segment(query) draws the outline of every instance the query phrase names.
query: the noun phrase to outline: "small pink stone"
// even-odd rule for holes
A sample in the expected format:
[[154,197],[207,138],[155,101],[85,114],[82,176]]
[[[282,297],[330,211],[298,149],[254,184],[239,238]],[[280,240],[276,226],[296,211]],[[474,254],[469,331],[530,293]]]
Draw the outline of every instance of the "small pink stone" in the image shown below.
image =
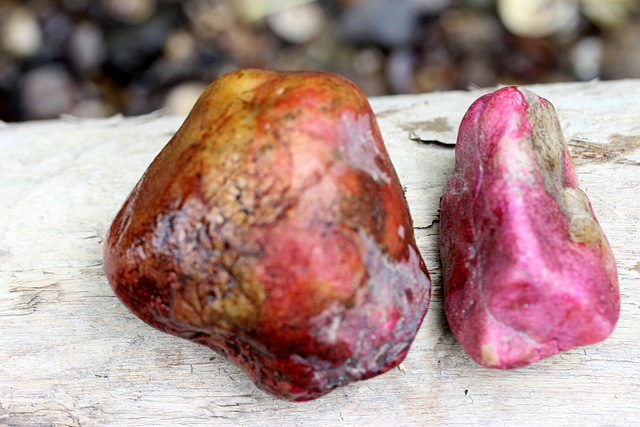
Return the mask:
[[610,246],[592,211],[588,198],[578,187],[578,180],[553,105],[528,90],[517,87],[506,87],[479,99],[470,107],[461,124],[457,141],[455,170],[446,187],[441,208],[441,249],[446,313],[451,329],[466,352],[478,363],[492,368],[514,368],[523,366],[565,350],[602,341],[613,331],[619,315],[620,301],[616,265]]

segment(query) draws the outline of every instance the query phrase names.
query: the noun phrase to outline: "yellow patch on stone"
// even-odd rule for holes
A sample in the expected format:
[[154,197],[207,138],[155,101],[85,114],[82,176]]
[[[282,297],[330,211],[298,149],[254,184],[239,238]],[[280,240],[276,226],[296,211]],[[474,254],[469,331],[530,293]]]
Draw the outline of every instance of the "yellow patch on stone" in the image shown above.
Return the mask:
[[485,365],[490,366],[499,365],[500,361],[495,347],[493,344],[484,344],[481,348],[481,352],[482,360]]

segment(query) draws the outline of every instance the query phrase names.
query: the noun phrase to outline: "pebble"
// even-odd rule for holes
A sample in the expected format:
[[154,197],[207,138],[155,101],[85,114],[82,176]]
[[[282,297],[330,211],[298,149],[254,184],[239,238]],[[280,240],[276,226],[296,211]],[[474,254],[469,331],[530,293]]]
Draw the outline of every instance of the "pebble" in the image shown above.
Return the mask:
[[197,64],[194,60],[180,61],[172,60],[162,57],[155,61],[152,65],[145,69],[143,73],[139,75],[139,80],[143,83],[156,88],[165,88],[173,86],[178,82],[193,78],[193,77],[204,78],[205,74],[198,71]]
[[420,13],[425,14],[429,14],[434,15],[442,12],[450,6],[452,0],[410,0],[416,10]]
[[[259,23],[272,14],[284,10],[317,2],[317,0],[239,0],[241,1],[226,0],[227,3],[233,3],[233,9],[239,20],[244,23]],[[328,3],[326,0],[323,3]]]
[[576,30],[580,22],[580,12],[577,0],[497,0],[497,12],[502,22],[511,33],[519,36],[536,38],[569,33]]
[[413,5],[410,0],[367,0],[356,4],[352,7],[346,9],[340,19],[339,26],[341,33],[345,39],[353,43],[375,43],[387,47],[395,47],[406,46],[412,43],[417,35],[418,25],[418,16]]
[[116,114],[117,112],[114,106],[101,99],[95,98],[87,99],[80,102],[70,111],[70,114],[76,117],[85,118],[103,118],[110,117]]
[[394,93],[399,94],[412,93],[416,92],[414,77],[415,58],[413,54],[409,49],[403,48],[398,48],[391,53],[387,61],[386,72],[387,79]]
[[171,32],[164,43],[163,52],[164,57],[170,60],[181,62],[186,61],[194,57],[196,53],[196,42],[192,35],[187,31],[183,29],[176,29]]
[[257,33],[241,26],[237,26],[233,31],[228,31],[222,34],[219,40],[219,45],[224,46],[225,52],[229,57],[234,58],[233,65],[240,67],[268,67],[279,54],[287,51],[278,49],[278,40],[269,32],[261,33]]
[[582,38],[574,47],[571,52],[571,62],[575,75],[581,80],[586,81],[598,78],[600,75],[603,51],[603,47],[601,39],[594,36]]
[[280,38],[288,42],[296,44],[306,43],[317,37],[325,27],[326,21],[324,11],[318,3],[313,2],[286,8],[270,14],[267,18],[267,23],[271,31]]
[[41,11],[41,15],[45,15],[41,19],[41,25],[43,37],[43,54],[53,57],[59,57],[61,54],[73,30],[73,25],[69,16],[58,9],[52,9],[44,13]]
[[384,55],[380,50],[372,48],[366,48],[368,49],[363,49],[356,54],[353,59],[353,67],[358,74],[364,75],[373,74],[379,71],[382,67],[384,63]]
[[582,0],[581,4],[584,12],[589,18],[591,21],[600,26],[607,27],[612,27],[617,26],[623,23],[628,19],[630,14],[637,5],[637,0]]
[[3,18],[0,35],[3,48],[11,55],[17,58],[25,58],[35,55],[40,49],[42,45],[42,32],[35,12],[30,8],[26,6],[9,6]]
[[82,21],[76,25],[69,39],[67,49],[70,60],[78,71],[83,72],[92,72],[98,69],[107,59],[106,46],[103,33],[101,29],[93,23],[86,21]]
[[184,115],[188,114],[201,94],[205,90],[207,86],[205,83],[192,81],[179,84],[170,90],[166,97],[163,104],[169,114],[178,115]]
[[102,0],[102,4],[104,8],[111,17],[119,21],[129,24],[141,23],[149,19],[153,15],[156,10],[156,0]]
[[228,2],[213,2],[205,0],[192,0],[183,3],[183,9],[185,14],[194,26],[199,35],[203,37],[213,37],[232,28],[236,25],[236,18],[233,10]]
[[21,96],[22,111],[25,120],[34,120],[51,119],[59,117],[62,113],[69,113],[73,108],[77,102],[78,98],[77,91],[69,74],[61,65],[55,64],[49,64],[31,70],[24,75],[19,91]]

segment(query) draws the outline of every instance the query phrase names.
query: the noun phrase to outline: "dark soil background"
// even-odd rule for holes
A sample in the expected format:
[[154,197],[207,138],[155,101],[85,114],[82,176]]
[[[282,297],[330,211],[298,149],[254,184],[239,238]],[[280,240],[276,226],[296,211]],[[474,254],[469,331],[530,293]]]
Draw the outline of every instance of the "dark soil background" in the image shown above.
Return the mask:
[[203,88],[220,75],[238,68],[255,67],[283,70],[310,69],[332,71],[350,78],[369,96],[487,87],[499,84],[520,84],[605,79],[640,78],[640,2],[636,0],[187,0],[40,0],[22,1],[0,0],[0,121],[16,121],[55,118],[65,113],[83,117],[106,117],[114,114],[137,115],[164,108],[173,113],[186,114]]

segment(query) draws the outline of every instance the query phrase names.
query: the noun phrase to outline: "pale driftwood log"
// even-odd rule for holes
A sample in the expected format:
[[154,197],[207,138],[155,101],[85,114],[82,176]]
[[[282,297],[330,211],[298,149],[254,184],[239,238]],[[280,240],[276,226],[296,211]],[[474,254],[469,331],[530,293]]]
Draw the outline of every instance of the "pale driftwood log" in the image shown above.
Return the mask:
[[404,185],[413,215],[419,247],[433,277],[433,292],[430,310],[402,367],[370,380],[351,384],[315,401],[295,404],[276,400],[257,390],[241,371],[206,348],[155,330],[133,316],[112,294],[102,267],[102,243],[112,218],[149,163],[178,128],[184,118],[155,115],[131,119],[85,120],[70,119],[2,126],[0,130],[0,414],[0,425],[233,425],[440,424],[542,425],[633,425],[640,421],[640,118],[640,80],[532,86],[532,90],[554,102],[575,160],[581,187],[588,195],[617,258],[623,307],[617,329],[605,342],[560,354],[523,369],[504,371],[481,368],[466,356],[447,327],[443,307],[438,246],[438,208],[442,191],[454,164],[453,148],[457,128],[466,109],[483,91],[443,93],[371,99],[388,149]]

